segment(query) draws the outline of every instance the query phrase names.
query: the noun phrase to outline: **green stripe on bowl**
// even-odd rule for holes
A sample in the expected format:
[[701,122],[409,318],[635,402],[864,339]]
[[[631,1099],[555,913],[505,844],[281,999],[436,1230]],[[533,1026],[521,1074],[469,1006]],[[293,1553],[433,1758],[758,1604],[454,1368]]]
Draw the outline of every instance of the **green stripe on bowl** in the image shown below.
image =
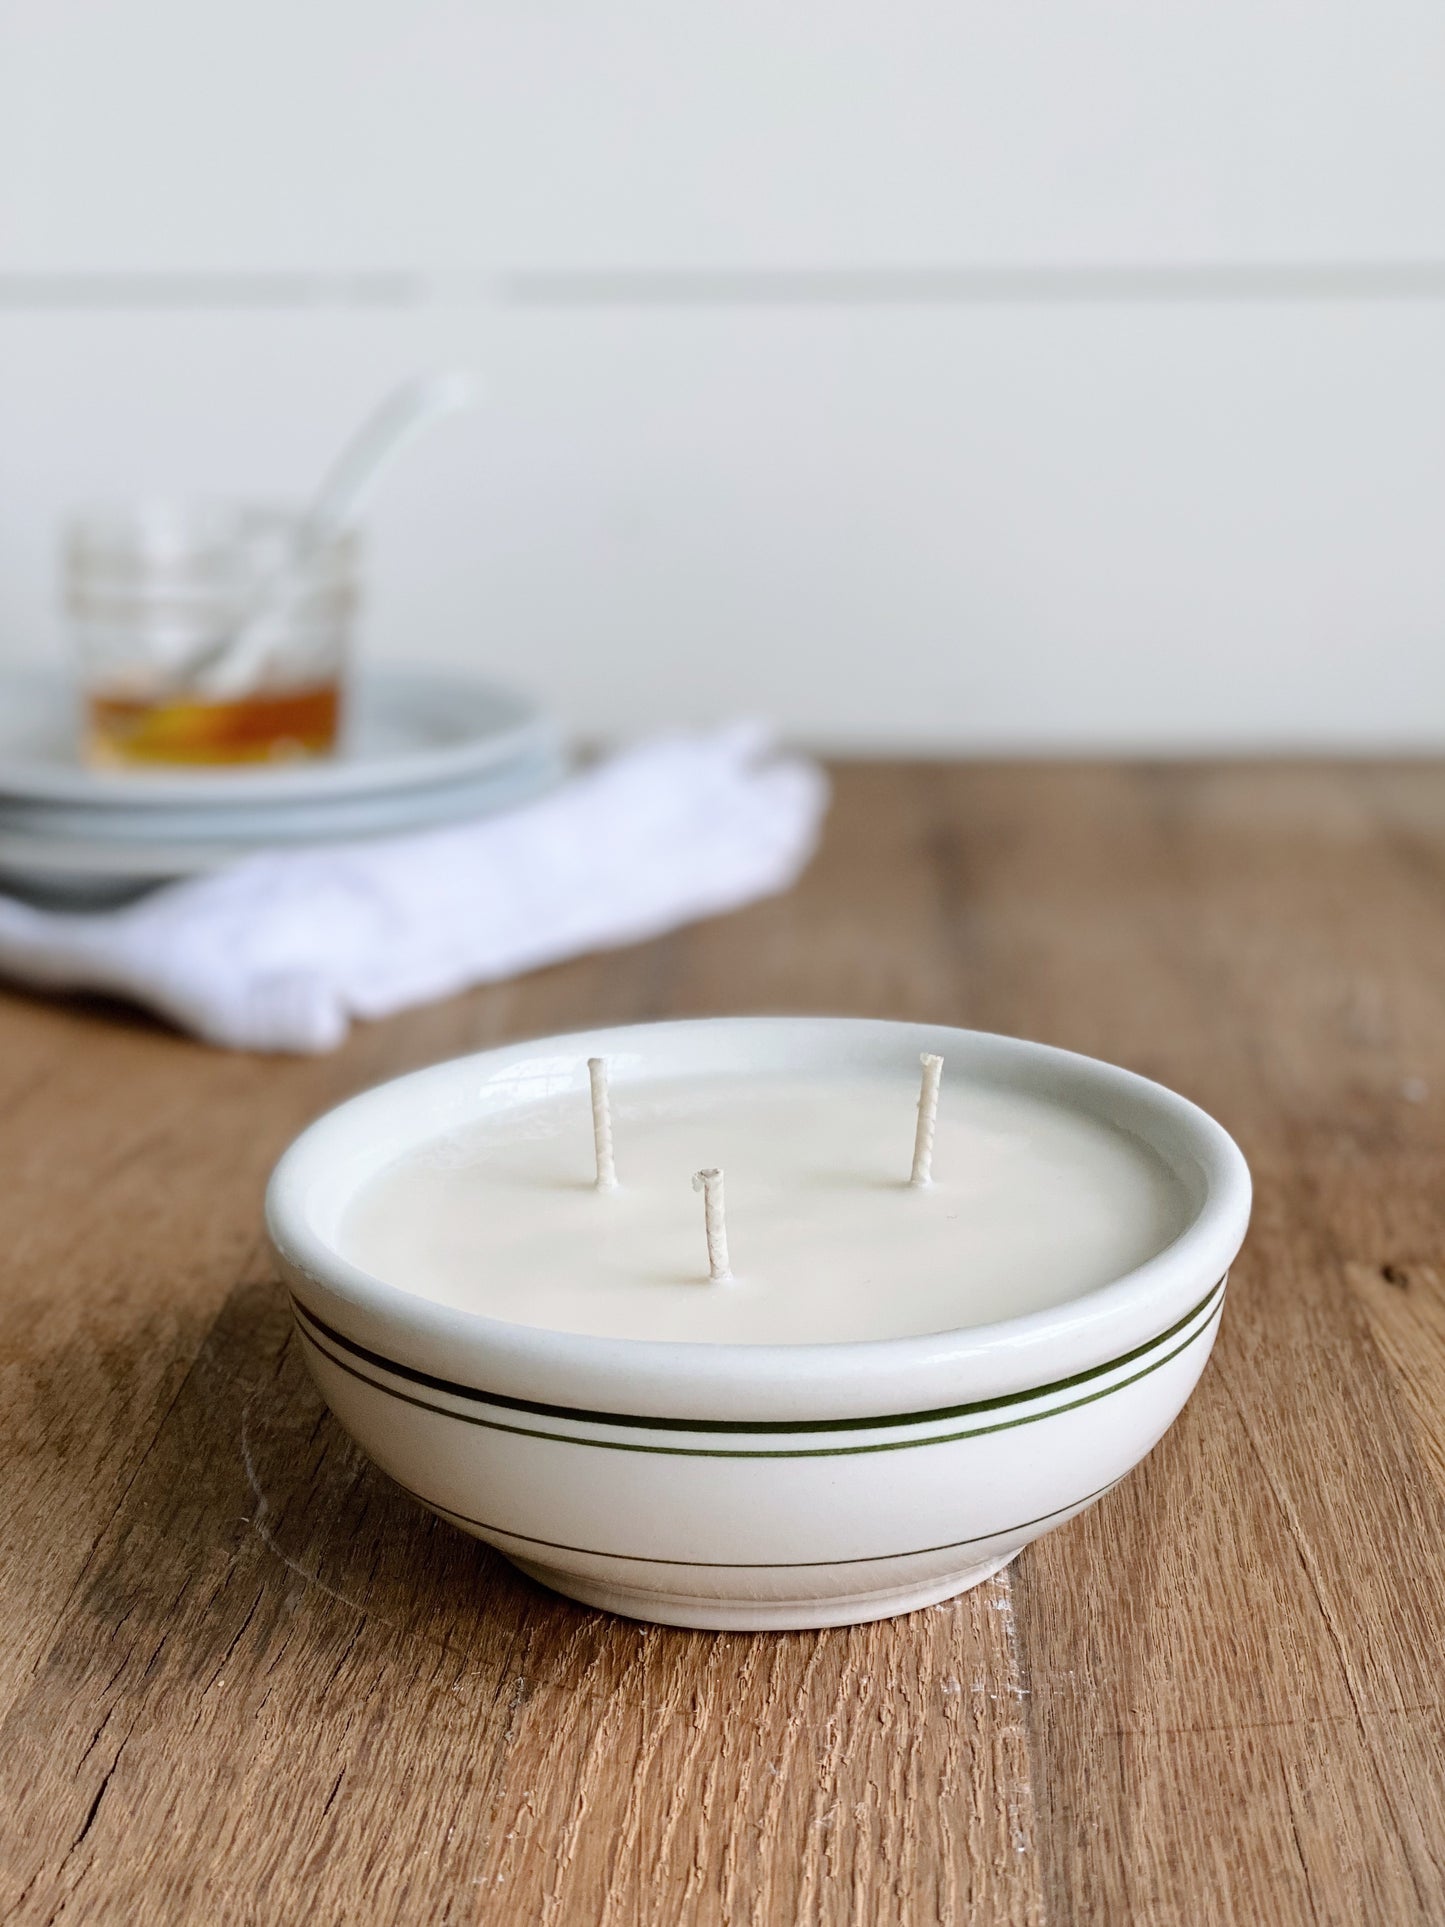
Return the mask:
[[765,1562],[681,1560],[651,1554],[621,1553],[556,1542],[481,1521],[451,1509],[394,1479],[401,1490],[440,1516],[464,1526],[545,1549],[589,1557],[674,1567],[742,1571],[784,1571],[829,1568],[896,1561],[963,1549],[1034,1528],[1081,1509],[1114,1488],[1125,1474],[1083,1497],[1028,1521],[956,1541],[911,1550],[841,1559]]
[[1140,1345],[1100,1365],[1036,1387],[970,1403],[899,1414],[849,1418],[766,1422],[634,1415],[530,1401],[435,1376],[367,1348],[326,1323],[291,1293],[291,1303],[305,1334],[316,1344],[318,1334],[353,1357],[416,1385],[460,1399],[531,1415],[593,1425],[610,1425],[640,1430],[755,1435],[884,1429],[970,1417],[1072,1389],[1139,1360],[1183,1330],[1225,1291],[1226,1273],[1199,1302],[1170,1327]]
[[[460,1412],[389,1386],[357,1368],[318,1339],[298,1317],[297,1327],[306,1343],[338,1369],[391,1399],[462,1423],[501,1433],[602,1450],[721,1459],[817,1458],[887,1452],[942,1445],[1039,1422],[1107,1398],[1157,1371],[1194,1344],[1216,1321],[1222,1309],[1222,1281],[1196,1311],[1209,1311],[1197,1328],[1172,1349],[1122,1380],[1042,1410],[940,1435],[861,1444],[772,1450],[675,1446],[616,1439],[594,1439],[502,1422],[476,1413]],[[870,1419],[817,1425],[729,1425],[728,1430],[767,1436],[769,1432],[840,1429],[845,1422],[854,1430],[878,1429],[882,1425],[913,1423],[912,1418],[893,1421]],[[1102,1367],[1077,1379],[989,1404],[1008,1403],[1060,1389],[1111,1368]],[[608,1422],[622,1427],[631,1421],[609,1413]],[[703,1429],[695,1422],[682,1421],[679,1431]],[[1177,1325],[1153,1343],[1157,1345],[1179,1329]],[[659,1420],[637,1421],[655,1429]],[[469,1390],[467,1396],[477,1400],[486,1396]]]

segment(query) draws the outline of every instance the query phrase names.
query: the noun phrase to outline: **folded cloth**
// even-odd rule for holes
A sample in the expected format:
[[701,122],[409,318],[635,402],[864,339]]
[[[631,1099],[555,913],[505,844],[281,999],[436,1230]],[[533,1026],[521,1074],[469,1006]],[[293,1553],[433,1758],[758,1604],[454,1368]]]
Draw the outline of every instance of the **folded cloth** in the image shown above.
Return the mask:
[[321,1052],[338,1046],[354,1018],[371,1019],[581,953],[628,944],[789,888],[809,860],[826,806],[826,781],[815,765],[775,755],[765,732],[747,724],[712,734],[650,741],[570,779],[562,788],[512,813],[385,840],[266,853],[206,876],[172,884],[122,909],[91,913],[46,910],[0,897],[0,972],[35,987],[99,991],[129,997],[215,1045],[259,1051]]

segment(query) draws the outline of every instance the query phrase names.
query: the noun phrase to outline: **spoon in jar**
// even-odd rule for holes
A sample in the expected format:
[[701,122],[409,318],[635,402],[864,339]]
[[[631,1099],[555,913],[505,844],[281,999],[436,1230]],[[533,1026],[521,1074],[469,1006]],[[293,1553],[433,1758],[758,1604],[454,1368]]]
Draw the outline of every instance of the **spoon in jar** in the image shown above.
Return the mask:
[[332,463],[300,521],[291,550],[279,566],[259,582],[234,617],[229,628],[188,660],[182,672],[187,686],[215,699],[235,696],[250,686],[270,644],[265,621],[321,547],[355,524],[385,472],[415,438],[444,417],[473,407],[481,397],[478,379],[468,371],[450,371],[409,380],[389,394],[359,428]]

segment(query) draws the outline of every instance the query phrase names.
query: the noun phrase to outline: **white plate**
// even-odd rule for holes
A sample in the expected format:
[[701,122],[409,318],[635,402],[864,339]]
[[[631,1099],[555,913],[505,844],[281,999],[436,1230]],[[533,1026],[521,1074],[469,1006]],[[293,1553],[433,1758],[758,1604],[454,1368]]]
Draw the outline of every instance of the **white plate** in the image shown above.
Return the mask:
[[[400,794],[359,805],[374,819],[363,829],[352,812],[299,812],[290,832],[208,837],[197,834],[168,840],[157,836],[88,838],[0,826],[0,887],[57,902],[98,905],[121,900],[155,884],[209,871],[262,851],[321,844],[345,844],[422,828],[477,819],[524,803],[554,786],[562,772],[561,758],[538,754],[480,781]],[[322,816],[332,817],[332,828],[322,827]]]
[[222,808],[90,806],[13,802],[0,794],[0,836],[44,840],[47,844],[112,845],[133,849],[196,844],[255,845],[330,840],[348,836],[383,835],[483,814],[498,806],[494,799],[531,784],[538,789],[561,774],[565,764],[559,749],[546,745],[475,777],[402,789],[386,788],[374,793]]
[[536,751],[555,748],[554,728],[530,697],[457,671],[409,666],[374,666],[359,669],[346,694],[343,747],[336,757],[322,761],[221,770],[94,771],[78,761],[76,699],[69,677],[56,668],[12,667],[0,670],[0,800],[9,805],[50,804],[98,808],[231,809],[352,797],[473,778],[499,770]]

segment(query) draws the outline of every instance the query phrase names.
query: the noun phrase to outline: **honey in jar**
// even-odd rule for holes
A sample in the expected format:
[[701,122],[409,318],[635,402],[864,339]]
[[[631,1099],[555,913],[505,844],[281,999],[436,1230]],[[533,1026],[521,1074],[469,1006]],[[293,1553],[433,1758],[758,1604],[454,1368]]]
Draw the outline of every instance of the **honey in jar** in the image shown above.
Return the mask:
[[184,693],[148,698],[91,692],[86,699],[85,755],[97,767],[154,766],[222,766],[291,761],[330,754],[337,743],[341,695],[335,681],[281,690],[258,690],[234,697],[216,698]]

